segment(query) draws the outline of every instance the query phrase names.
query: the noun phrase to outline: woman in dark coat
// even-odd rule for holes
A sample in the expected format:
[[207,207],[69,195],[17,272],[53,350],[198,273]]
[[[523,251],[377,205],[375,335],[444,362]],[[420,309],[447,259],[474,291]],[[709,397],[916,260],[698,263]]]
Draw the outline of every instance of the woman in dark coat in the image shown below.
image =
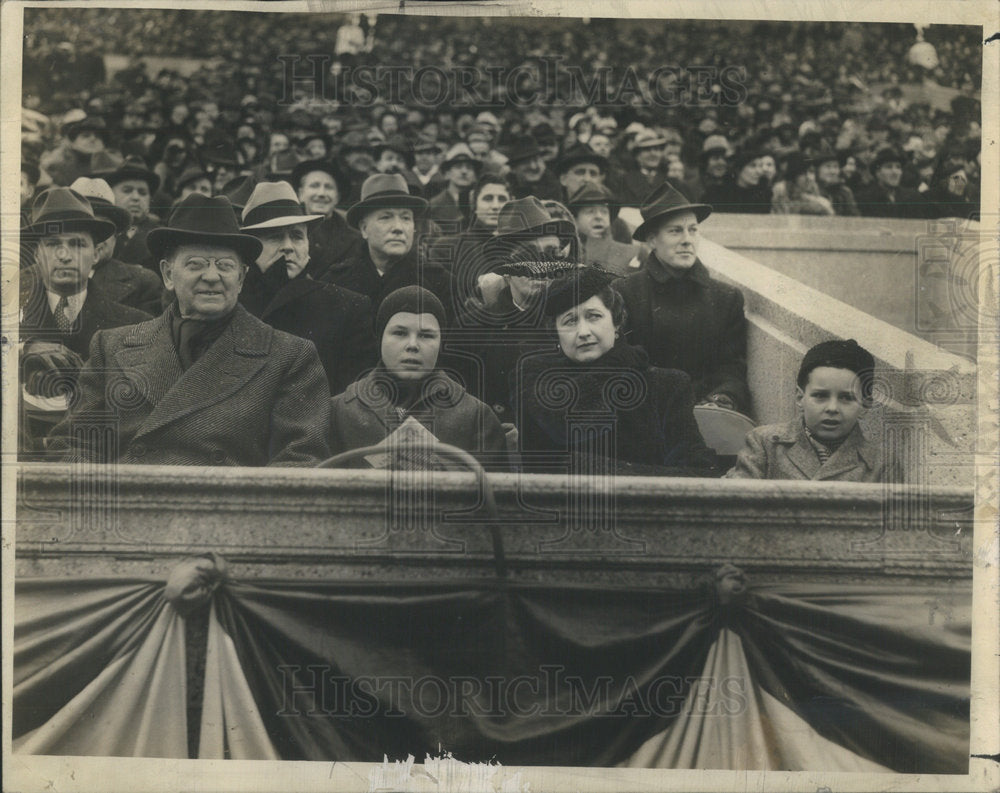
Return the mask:
[[331,393],[338,393],[376,362],[377,354],[372,327],[372,302],[365,296],[338,286],[317,281],[309,276],[310,238],[317,222],[323,222],[323,215],[307,215],[288,182],[262,182],[256,186],[242,213],[242,230],[262,240],[263,250],[256,262],[249,266],[239,301],[250,313],[275,328],[312,341],[316,347],[328,379]]
[[612,274],[588,266],[551,284],[547,291],[544,310],[557,338],[557,350],[525,358],[512,385],[518,416],[524,470],[557,472],[568,465],[570,473],[711,476],[716,474],[713,454],[704,443],[695,420],[690,379],[683,372],[650,366],[646,352],[619,339],[625,313],[623,297],[611,286]]
[[[382,443],[387,437],[406,425],[403,431],[416,437],[433,435],[437,440],[469,452],[489,470],[509,470],[510,464],[505,433],[492,410],[470,394],[438,366],[442,328],[445,324],[445,309],[436,296],[422,287],[412,285],[396,290],[382,301],[377,314],[376,333],[381,349],[380,361],[374,369],[331,400],[330,446],[333,454]],[[418,458],[404,452],[405,459],[367,460],[373,466],[453,467],[442,458]]]
[[922,196],[927,205],[927,216],[932,219],[953,218],[980,220],[980,200],[969,180],[964,161],[959,159],[948,159],[939,166],[934,175],[933,186]]

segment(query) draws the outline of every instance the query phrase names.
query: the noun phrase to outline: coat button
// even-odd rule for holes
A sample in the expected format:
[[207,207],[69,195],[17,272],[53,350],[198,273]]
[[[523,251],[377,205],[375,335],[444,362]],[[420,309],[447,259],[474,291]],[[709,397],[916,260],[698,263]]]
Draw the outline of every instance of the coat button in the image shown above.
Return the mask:
[[133,456],[139,457],[144,456],[147,450],[144,444],[140,443],[136,443],[131,446],[131,452]]
[[225,455],[224,451],[220,449],[217,449],[212,452],[212,461],[216,463],[221,463],[225,461]]
[[503,414],[505,411],[505,407],[499,404],[493,404],[493,410],[498,416]]

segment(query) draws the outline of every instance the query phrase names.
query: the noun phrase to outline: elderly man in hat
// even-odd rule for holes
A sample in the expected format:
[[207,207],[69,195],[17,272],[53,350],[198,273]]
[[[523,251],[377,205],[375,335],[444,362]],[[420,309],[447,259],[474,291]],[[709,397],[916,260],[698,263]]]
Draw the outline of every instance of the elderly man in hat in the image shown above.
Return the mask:
[[698,257],[699,226],[713,211],[709,205],[691,203],[670,185],[664,185],[649,197],[640,210],[644,221],[634,231],[634,238],[652,248],[643,270],[616,282],[627,308],[627,341],[645,348],[654,366],[683,370],[691,377],[696,400],[707,401],[746,413],[750,409],[746,372],[746,322],[743,311],[743,295],[738,289],[713,280]]
[[640,250],[637,245],[618,242],[612,235],[613,222],[617,219],[620,205],[616,197],[601,183],[584,183],[569,199],[567,207],[573,215],[582,245],[582,261],[587,264],[595,264],[616,275],[623,276],[636,272],[641,265],[638,257]]
[[453,311],[451,275],[442,266],[419,260],[416,237],[418,226],[427,207],[426,200],[409,193],[405,179],[400,174],[373,174],[362,184],[361,199],[349,209],[347,215],[347,223],[360,232],[365,244],[359,252],[333,265],[320,276],[322,280],[367,296],[375,313],[386,295],[403,286],[417,284],[433,292],[442,302],[449,312]]
[[151,197],[158,191],[161,179],[149,169],[141,158],[133,155],[123,159],[119,154],[102,152],[94,156],[90,176],[103,179],[114,191],[116,205],[126,210],[130,216],[129,228],[118,236],[114,256],[118,259],[128,263],[139,264],[157,273],[160,268],[146,245],[147,235],[161,223],[151,211]]
[[35,201],[30,224],[24,230],[23,241],[33,253],[34,263],[20,273],[20,305],[21,379],[24,398],[37,409],[25,411],[21,437],[21,451],[41,450],[41,438],[65,406],[40,402],[66,395],[66,387],[75,388],[77,375],[87,356],[92,337],[100,330],[141,322],[151,316],[143,311],[117,303],[89,280],[98,258],[97,246],[113,247],[115,223],[96,217],[89,202],[70,188],[60,187],[43,192]]
[[919,219],[928,217],[927,207],[918,191],[901,186],[905,158],[898,152],[890,147],[885,147],[878,151],[870,166],[870,170],[874,177],[874,182],[867,187],[859,190],[856,196],[856,203],[862,216],[892,218]]
[[[153,315],[160,313],[163,307],[162,301],[164,290],[161,280],[156,274],[139,265],[122,262],[113,256],[117,238],[113,236],[95,244],[96,261],[90,276],[90,286],[96,286],[113,301],[135,308]],[[104,180],[81,177],[74,182],[71,188],[87,199],[97,217],[111,221],[115,226],[117,235],[129,227],[129,216],[127,212],[114,204],[114,193]]]
[[475,157],[467,144],[458,142],[448,150],[441,165],[441,171],[446,181],[446,187],[428,201],[428,215],[446,233],[456,234],[468,226],[470,221],[470,209],[468,201],[468,195],[482,168],[482,162]]
[[311,230],[326,220],[323,214],[307,214],[290,186],[284,182],[264,182],[256,186],[242,212],[242,230],[261,240],[262,250],[254,263],[250,264],[239,302],[251,313],[275,328],[315,343],[333,395],[339,394],[364,370],[375,365],[378,356],[372,330],[371,302],[367,297],[329,283],[322,283],[310,277],[308,270]]
[[562,200],[563,189],[557,177],[547,166],[545,152],[531,136],[522,136],[513,142],[507,153],[508,163],[511,170],[510,176],[513,194],[517,199],[532,196],[542,200]]
[[338,208],[345,199],[349,190],[349,183],[338,166],[326,160],[307,160],[296,165],[287,180],[295,191],[307,214],[322,216],[322,220],[309,226],[309,260],[306,273],[313,278],[319,279],[332,264],[360,254],[365,246],[359,231],[349,226]]
[[521,356],[551,343],[550,335],[543,327],[541,297],[547,282],[579,267],[577,234],[573,222],[554,217],[537,198],[530,196],[506,203],[500,210],[496,235],[485,243],[477,262],[469,270],[469,277],[479,276],[475,285],[464,283],[457,286],[463,301],[460,322],[477,342],[464,342],[482,368],[476,372],[469,372],[466,381],[473,393],[492,407],[503,422],[513,421],[509,378]]
[[[97,333],[91,343],[90,358],[80,376],[81,398],[66,420],[52,432],[69,460],[156,464],[253,466],[311,466],[327,457],[329,387],[313,343],[276,330],[247,313],[237,302],[249,264],[257,260],[263,247],[257,238],[240,232],[232,207],[226,198],[191,195],[176,207],[167,226],[155,229],[149,236],[150,249],[161,265],[164,282],[176,299],[158,318],[136,325]],[[102,448],[93,447],[86,423],[94,414],[109,416],[116,439]]]

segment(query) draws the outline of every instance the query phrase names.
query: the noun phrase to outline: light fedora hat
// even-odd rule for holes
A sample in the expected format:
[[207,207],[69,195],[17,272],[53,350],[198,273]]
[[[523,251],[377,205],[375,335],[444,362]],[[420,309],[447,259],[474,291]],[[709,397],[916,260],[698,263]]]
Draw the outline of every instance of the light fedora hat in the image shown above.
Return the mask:
[[79,177],[70,185],[70,189],[75,191],[87,199],[91,206],[96,216],[109,220],[115,224],[118,234],[127,231],[131,224],[129,212],[115,205],[115,197],[113,191],[104,179],[84,177]]
[[256,185],[245,205],[242,214],[241,230],[246,231],[261,230],[311,222],[325,218],[324,214],[307,214],[299,201],[293,188],[285,181],[278,182],[262,182]]

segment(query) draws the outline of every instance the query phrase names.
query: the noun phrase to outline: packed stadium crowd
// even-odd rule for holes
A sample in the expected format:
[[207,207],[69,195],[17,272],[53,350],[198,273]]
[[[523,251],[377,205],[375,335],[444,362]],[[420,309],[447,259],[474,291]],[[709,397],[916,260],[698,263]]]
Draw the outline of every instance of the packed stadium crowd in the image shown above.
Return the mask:
[[[25,20],[21,180],[23,228],[22,329],[49,329],[22,361],[22,380],[43,400],[47,371],[68,370],[79,410],[96,410],[106,395],[113,366],[164,343],[161,365],[133,387],[154,407],[138,412],[120,444],[123,461],[294,465],[381,441],[403,419],[434,414],[437,438],[480,453],[488,466],[531,465],[553,451],[588,456],[567,434],[566,406],[544,398],[546,377],[570,377],[591,413],[602,410],[608,368],[653,385],[642,404],[620,405],[616,459],[637,473],[721,473],[692,418],[695,403],[750,413],[742,294],[712,279],[697,257],[698,225],[711,213],[839,215],[922,219],[979,217],[980,46],[975,29],[953,26],[682,22],[264,14],[113,9],[31,9]],[[730,475],[879,478],[887,475],[855,427],[873,357],[854,343],[839,341],[805,357],[798,381],[805,418],[759,436],[757,443],[807,449],[811,464],[767,469],[761,449],[749,445]],[[225,396],[248,413],[239,439],[231,438],[233,421],[208,411],[158,443],[136,441],[171,424],[158,398],[183,416],[217,387],[218,366],[230,373],[227,387],[251,379],[250,393]],[[60,425],[23,428],[23,453],[80,452]],[[218,340],[236,333],[264,370],[226,366]],[[472,329],[480,347],[460,355],[441,338]],[[852,403],[808,412],[810,388]],[[309,412],[325,395],[333,395],[330,417]],[[57,222],[79,237],[76,250],[51,227]],[[88,291],[105,295],[99,311],[85,311]],[[159,378],[173,369],[185,396]]]

